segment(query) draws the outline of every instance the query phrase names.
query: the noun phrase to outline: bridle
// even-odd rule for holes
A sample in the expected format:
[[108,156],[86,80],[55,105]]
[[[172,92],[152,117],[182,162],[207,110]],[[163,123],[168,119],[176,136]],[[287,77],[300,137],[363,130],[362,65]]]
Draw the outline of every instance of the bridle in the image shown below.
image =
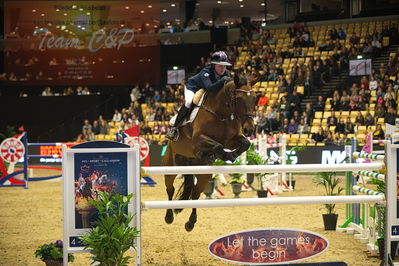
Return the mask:
[[203,109],[212,114],[216,117],[221,121],[223,122],[228,121],[232,121],[237,118],[241,122],[245,121],[249,119],[253,119],[253,113],[249,112],[243,114],[239,113],[237,113],[237,92],[241,92],[246,94],[249,96],[254,90],[252,89],[248,90],[238,89],[234,89],[232,95],[230,96],[227,89],[224,90],[224,91],[226,98],[226,99],[230,99],[230,101],[226,101],[226,104],[229,108],[229,113],[227,114],[221,114],[217,113],[206,106],[202,105],[201,106]]

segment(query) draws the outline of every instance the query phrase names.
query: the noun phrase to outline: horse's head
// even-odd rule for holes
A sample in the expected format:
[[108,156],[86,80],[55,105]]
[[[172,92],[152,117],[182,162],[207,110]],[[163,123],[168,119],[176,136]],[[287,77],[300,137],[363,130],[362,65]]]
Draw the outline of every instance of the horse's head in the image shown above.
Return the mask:
[[232,90],[232,99],[234,111],[234,115],[241,121],[242,130],[245,136],[250,136],[254,133],[255,126],[253,118],[253,113],[255,109],[256,97],[255,93],[251,88],[251,84],[247,80],[247,79],[240,75],[236,74],[234,77],[234,90]]

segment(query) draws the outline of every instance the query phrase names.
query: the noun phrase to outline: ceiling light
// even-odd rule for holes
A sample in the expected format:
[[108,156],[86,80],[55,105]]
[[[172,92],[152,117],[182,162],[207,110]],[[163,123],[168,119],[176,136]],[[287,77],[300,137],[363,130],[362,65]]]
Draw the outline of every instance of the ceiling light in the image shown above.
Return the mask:
[[60,10],[58,8],[54,11],[59,12]]
[[148,23],[144,24],[147,26],[150,26],[150,24]]
[[239,0],[239,2],[242,2],[244,0]]
[[265,2],[264,4],[262,1],[261,6],[265,6]]
[[167,13],[167,9],[166,9],[161,10],[165,13],[166,11]]
[[144,12],[144,10],[141,10],[140,13],[143,14]]
[[36,9],[32,9],[32,12],[36,12]]
[[222,2],[221,1],[217,1],[217,4],[221,4]]
[[40,15],[43,17],[46,15],[43,13]]
[[67,13],[62,14],[65,16],[67,16]]
[[171,5],[171,7],[175,7],[176,6],[173,2]]
[[83,8],[79,8],[79,11],[83,11]]
[[209,23],[212,24],[212,20],[209,20]]
[[126,11],[127,10],[131,8],[129,6],[125,6]]
[[245,5],[240,5],[241,8],[245,7],[243,6]]
[[78,7],[76,5],[72,5],[72,9],[76,9]]

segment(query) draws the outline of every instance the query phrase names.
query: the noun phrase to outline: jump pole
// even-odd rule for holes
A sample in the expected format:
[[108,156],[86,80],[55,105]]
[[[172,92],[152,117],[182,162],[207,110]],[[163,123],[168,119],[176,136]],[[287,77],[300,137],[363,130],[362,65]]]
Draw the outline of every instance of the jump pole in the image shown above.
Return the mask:
[[196,174],[223,173],[223,174],[234,173],[279,173],[290,172],[297,173],[320,172],[344,172],[348,171],[373,170],[379,170],[384,169],[384,162],[375,162],[373,163],[361,164],[357,163],[339,164],[308,164],[286,165],[247,165],[225,166],[179,166],[145,167],[141,167],[143,173],[151,175]]
[[218,207],[247,206],[285,205],[298,204],[325,204],[348,203],[380,203],[385,201],[385,195],[354,195],[352,196],[315,196],[295,197],[273,198],[259,198],[237,199],[221,199],[212,201],[208,200],[185,200],[163,201],[146,201],[142,203],[142,209],[170,209],[193,208],[214,208]]

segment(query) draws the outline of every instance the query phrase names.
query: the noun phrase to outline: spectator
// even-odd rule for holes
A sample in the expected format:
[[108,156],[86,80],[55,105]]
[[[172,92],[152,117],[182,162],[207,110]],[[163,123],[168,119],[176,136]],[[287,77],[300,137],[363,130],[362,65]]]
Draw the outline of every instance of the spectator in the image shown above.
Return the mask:
[[108,134],[109,126],[107,125],[105,120],[102,120],[100,123],[100,133],[98,134],[104,134],[104,135]]
[[287,130],[289,134],[296,134],[298,130],[298,125],[295,120],[296,119],[291,119]]
[[257,132],[258,134],[267,132],[266,133],[271,131],[270,126],[270,125],[267,118],[265,116],[263,112],[264,111],[259,111],[258,114],[257,128]]
[[331,110],[335,111],[339,111],[341,108],[339,98],[336,96],[335,95],[331,101],[330,99]]
[[337,124],[335,130],[336,133],[345,133],[345,124],[344,119],[341,118]]
[[334,145],[335,143],[334,137],[333,136],[331,132],[329,130],[327,134],[327,135],[323,140],[323,141],[325,144],[326,145]]
[[355,121],[355,124],[364,125],[365,125],[365,120],[361,112],[362,111],[358,111]]
[[300,124],[298,125],[298,129],[297,133],[300,134],[308,134],[309,132],[309,128],[308,124],[306,124],[304,119],[303,118],[300,120]]
[[115,108],[114,113],[112,120],[114,122],[120,122],[122,118],[122,116],[120,112],[116,109]]
[[373,117],[369,112],[367,112],[365,118],[365,125],[368,126],[373,126],[375,125],[375,121]]
[[258,100],[257,105],[260,106],[267,106],[268,101],[268,97],[266,96],[265,92],[262,92],[261,95]]
[[280,114],[280,119],[283,118],[289,118],[289,110],[290,106],[286,99],[287,98],[283,96],[282,98],[281,96],[280,102],[278,106],[278,111]]
[[47,88],[46,86],[41,95],[42,96],[54,96],[54,93],[53,93],[51,88],[47,86]]
[[386,113],[386,111],[384,105],[383,106],[382,102],[379,102],[375,108],[375,116],[378,118],[384,118]]
[[97,135],[100,134],[100,128],[99,124],[97,120],[94,120],[93,123],[92,130],[93,134]]
[[90,130],[92,129],[92,125],[90,124],[89,120],[85,119],[87,120],[84,120],[84,125],[82,127],[82,134],[83,134],[89,130],[90,128]]
[[345,124],[345,132],[343,133],[352,134],[354,133],[354,126],[352,122],[351,123],[351,118],[349,117],[348,116]]
[[276,128],[277,122],[277,112],[275,107],[274,106],[270,106],[272,107],[267,111],[266,110],[266,115],[265,115],[268,120],[270,131],[272,131]]
[[317,132],[312,134],[312,142],[318,143],[323,142],[324,138],[325,140],[323,128],[321,127],[320,126]]
[[333,110],[331,113],[331,116],[327,118],[327,125],[328,127],[332,126],[336,126],[338,124],[338,120],[336,116],[335,117],[335,113]]
[[377,124],[376,129],[373,133],[373,138],[379,139],[380,140],[385,139],[385,133],[382,128],[381,124]]
[[281,124],[279,131],[282,133],[288,133],[289,123],[290,125],[289,120],[288,118],[284,118]]
[[395,121],[397,116],[396,115],[395,110],[391,107],[390,107],[385,115],[384,122],[389,124],[391,125],[395,125]]
[[375,76],[370,76],[369,89],[372,90],[376,90],[378,86],[378,84],[374,77]]
[[324,96],[318,96],[318,100],[317,101],[314,109],[317,111],[322,112],[323,112],[325,107],[325,103],[323,97]]
[[360,42],[360,38],[361,37],[357,36],[355,32],[352,32],[352,36],[351,36],[349,41],[352,46],[355,46],[359,44]]

